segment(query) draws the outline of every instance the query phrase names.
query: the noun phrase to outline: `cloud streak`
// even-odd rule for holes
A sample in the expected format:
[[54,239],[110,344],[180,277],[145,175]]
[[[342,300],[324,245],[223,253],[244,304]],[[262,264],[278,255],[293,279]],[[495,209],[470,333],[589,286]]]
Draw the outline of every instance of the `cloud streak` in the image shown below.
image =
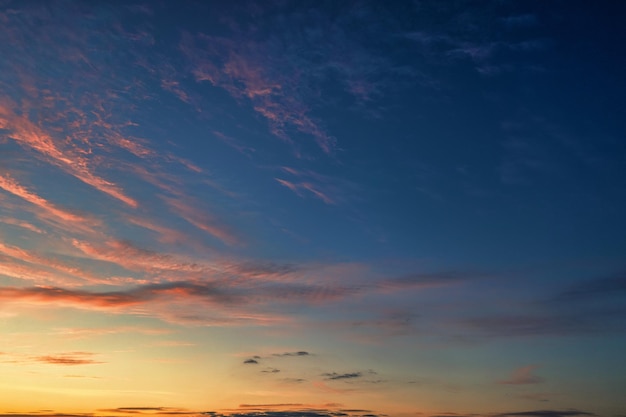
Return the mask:
[[53,355],[48,355],[38,356],[33,358],[34,361],[52,365],[73,366],[85,365],[100,364],[105,363],[103,362],[92,359],[94,353],[84,352],[71,352],[69,353],[64,353]]
[[533,365],[528,365],[514,370],[510,378],[504,380],[498,381],[499,384],[508,385],[517,385],[538,384],[544,382],[544,378],[533,374],[533,371],[539,366]]
[[[88,185],[132,207],[138,207],[137,201],[125,194],[119,186],[94,174],[87,159],[68,149],[61,149],[54,139],[43,130],[24,117],[15,114],[6,103],[0,103],[0,129],[7,129],[9,137],[21,145],[36,152],[42,157],[54,165]],[[3,183],[10,189],[13,184],[5,179]]]

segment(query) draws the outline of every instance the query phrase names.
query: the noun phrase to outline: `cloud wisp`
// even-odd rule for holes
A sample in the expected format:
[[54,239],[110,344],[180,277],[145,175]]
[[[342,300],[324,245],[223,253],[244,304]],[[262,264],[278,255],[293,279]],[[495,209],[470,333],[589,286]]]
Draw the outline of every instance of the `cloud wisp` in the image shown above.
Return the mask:
[[534,370],[539,367],[536,365],[527,365],[529,366],[522,367],[515,370],[508,379],[498,381],[498,384],[509,385],[521,385],[536,384],[543,383],[545,379],[537,375],[533,374]]
[[94,359],[93,358],[94,354],[89,352],[71,352],[67,353],[63,353],[52,355],[45,355],[32,358],[33,361],[52,365],[73,366],[85,365],[100,364],[105,363]]
[[364,375],[360,372],[356,372],[342,373],[333,372],[329,373],[325,373],[321,375],[327,380],[342,380],[360,378]]

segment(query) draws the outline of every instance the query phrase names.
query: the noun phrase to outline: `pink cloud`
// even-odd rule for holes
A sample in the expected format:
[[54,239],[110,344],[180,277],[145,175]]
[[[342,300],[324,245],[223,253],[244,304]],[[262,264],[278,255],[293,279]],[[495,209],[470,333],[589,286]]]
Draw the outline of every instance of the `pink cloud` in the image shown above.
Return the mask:
[[286,187],[301,197],[303,196],[301,191],[305,190],[312,194],[315,197],[321,200],[327,204],[335,204],[335,201],[325,193],[317,188],[318,187],[309,182],[302,182],[296,183],[285,180],[278,178],[274,178],[277,182]]
[[312,137],[316,144],[327,154],[333,153],[336,147],[335,139],[328,134],[310,115],[310,108],[300,99],[297,90],[298,79],[285,76],[286,71],[277,71],[276,64],[272,59],[266,45],[257,42],[245,41],[237,41],[220,37],[213,37],[202,34],[197,35],[185,34],[180,47],[182,52],[192,63],[192,72],[197,82],[208,81],[213,85],[224,89],[237,99],[246,99],[250,101],[255,111],[266,119],[273,134],[287,143],[294,144],[290,131],[294,130]]
[[206,210],[199,209],[197,205],[192,205],[187,202],[180,199],[166,197],[162,197],[165,202],[173,209],[174,213],[178,215],[192,225],[201,230],[213,236],[228,245],[238,245],[242,244],[240,237],[235,234],[225,223],[211,214]]
[[537,375],[533,375],[533,371],[539,367],[536,365],[530,365],[514,370],[509,378],[505,380],[498,381],[499,384],[510,385],[517,385],[536,384],[541,383],[545,381],[545,379]]
[[11,108],[17,108],[6,102],[0,102],[0,128],[6,129],[10,132],[8,136],[22,146],[35,151],[49,162],[88,185],[132,207],[138,207],[137,201],[125,194],[117,185],[94,174],[87,159],[73,150],[61,147],[54,138],[24,116],[15,114]]
[[192,261],[178,258],[171,255],[147,250],[136,247],[131,242],[112,239],[107,240],[100,244],[96,244],[86,241],[75,239],[72,242],[73,246],[92,259],[113,263],[133,271],[149,272],[154,271],[174,271],[191,273],[200,272],[206,272],[208,268],[204,265],[198,264]]
[[6,174],[4,175],[0,174],[0,188],[28,202],[41,209],[46,213],[56,218],[62,222],[70,224],[74,227],[83,228],[90,232],[92,227],[96,227],[100,224],[97,220],[80,215],[58,207],[49,201],[30,191],[25,187],[20,184],[10,176]]
[[[36,269],[25,270],[21,265],[15,262],[7,263],[2,267],[2,271],[9,276],[25,276],[24,272],[28,271],[28,275],[32,278],[39,276],[45,277],[49,280],[66,285],[76,285],[76,277],[84,283],[99,284],[107,284],[108,280],[98,277],[79,268],[65,263],[55,259],[45,257],[31,251],[16,247],[4,244],[0,242],[0,254],[10,257],[18,261],[35,265]],[[49,273],[45,269],[50,269],[62,274],[61,275]],[[65,276],[73,277],[74,279],[68,280]]]

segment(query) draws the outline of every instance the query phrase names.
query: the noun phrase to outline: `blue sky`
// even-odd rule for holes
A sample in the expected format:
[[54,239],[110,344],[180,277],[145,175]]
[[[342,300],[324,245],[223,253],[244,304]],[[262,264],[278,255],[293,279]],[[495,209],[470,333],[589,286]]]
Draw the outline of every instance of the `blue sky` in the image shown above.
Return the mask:
[[624,416],[625,363],[626,173],[623,4],[616,2],[404,1],[390,2],[153,2],[1,1],[0,6],[0,337],[0,371],[12,382],[0,382],[0,413],[38,415],[218,414],[255,415],[464,415],[549,417]]

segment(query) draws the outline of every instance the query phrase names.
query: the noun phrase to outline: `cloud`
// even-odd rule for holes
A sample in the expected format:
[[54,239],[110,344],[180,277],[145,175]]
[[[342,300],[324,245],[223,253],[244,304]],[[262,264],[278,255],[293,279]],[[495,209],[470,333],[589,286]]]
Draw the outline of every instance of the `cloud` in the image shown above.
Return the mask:
[[309,417],[354,416],[362,416],[362,410],[348,411],[341,410],[342,404],[335,403],[317,404],[293,403],[275,403],[273,404],[240,404],[238,410],[231,410],[227,413],[220,413],[210,412],[210,414],[219,417],[233,416],[242,417]]
[[536,392],[532,393],[527,393],[518,395],[518,397],[527,400],[542,402],[549,402],[554,395],[554,394],[546,392]]
[[261,371],[263,373],[269,373],[273,374],[281,372],[280,371],[280,370],[276,368],[268,368]]
[[134,293],[114,292],[95,293],[86,291],[71,290],[55,287],[41,287],[20,288],[8,287],[0,287],[0,299],[4,302],[18,302],[22,301],[37,302],[45,304],[52,303],[64,303],[72,306],[83,307],[117,308],[141,303],[143,300]]
[[284,378],[280,381],[287,383],[299,384],[307,381],[305,380],[307,379],[299,378]]
[[47,217],[51,217],[63,223],[87,232],[91,232],[93,227],[97,227],[101,224],[94,219],[78,214],[69,211],[58,207],[54,204],[42,197],[32,192],[18,182],[8,174],[0,175],[0,188],[30,203],[40,209],[39,216],[45,220]]
[[626,281],[622,272],[612,276],[584,280],[574,284],[569,284],[549,295],[535,296],[535,299],[519,303],[514,311],[494,311],[489,314],[459,320],[460,325],[478,336],[504,337],[552,336],[595,334],[606,334],[623,331],[626,312],[621,296],[626,289]]
[[122,327],[100,328],[59,328],[54,330],[54,334],[69,338],[83,338],[97,336],[113,335],[117,334],[128,333],[150,335],[162,335],[170,333],[172,332],[170,330],[159,328],[152,328],[133,326],[120,326]]
[[621,273],[610,277],[603,277],[584,281],[573,286],[559,294],[558,299],[564,300],[569,299],[573,300],[575,299],[604,298],[626,293],[626,272]]
[[539,410],[507,413],[497,414],[496,417],[565,417],[588,416],[596,416],[596,414],[591,413],[577,410],[573,409],[567,410]]
[[47,355],[34,357],[33,360],[39,362],[48,364],[73,366],[80,365],[100,364],[105,362],[93,360],[92,358],[94,354],[87,352],[72,352],[68,353],[64,353],[53,355]]
[[151,407],[147,406],[145,407],[121,407],[110,409],[101,409],[97,411],[102,412],[131,414],[136,415],[136,414],[145,415],[196,415],[204,414],[198,411],[193,411],[188,409],[173,407]]
[[248,359],[243,362],[245,364],[258,364],[259,362],[255,359]]
[[172,198],[163,196],[162,198],[175,214],[179,216],[198,229],[203,231],[216,238],[228,245],[240,245],[243,243],[241,238],[233,232],[231,228],[226,225],[224,221],[211,214],[206,208],[202,208],[202,204],[188,197],[182,198]]
[[334,372],[330,373],[323,373],[322,376],[324,376],[326,380],[340,380],[351,379],[360,378],[364,375],[360,372],[345,373],[341,374]]
[[281,357],[292,357],[297,356],[295,357],[308,356],[311,354],[309,352],[305,351],[297,351],[293,352],[273,353],[272,356]]
[[417,273],[394,278],[389,278],[384,280],[380,283],[380,287],[384,289],[399,290],[411,288],[416,288],[421,289],[455,285],[461,284],[465,282],[482,278],[487,277],[487,274],[468,271],[445,271],[436,273]]
[[[250,412],[242,411],[230,414],[220,414],[222,413],[212,414],[218,417],[225,417],[235,415],[238,417],[335,417],[339,415],[345,415],[336,411],[312,409],[303,404],[282,404],[256,405],[241,404],[239,408],[248,409],[258,409],[262,411]],[[302,409],[279,411],[275,409],[283,408],[295,408],[302,405]]]
[[524,367],[519,368],[513,371],[513,372],[509,379],[498,381],[499,384],[510,385],[517,385],[536,384],[541,383],[545,381],[545,379],[539,376],[533,375],[533,371],[539,366],[533,365],[529,365]]
[[560,314],[551,314],[543,312],[545,314],[501,314],[495,313],[489,316],[484,316],[467,319],[462,320],[462,324],[485,335],[496,336],[521,337],[539,335],[561,335],[585,333],[593,330],[589,325],[589,319],[580,321],[577,317]]
[[539,22],[536,16],[532,14],[521,14],[517,15],[514,15],[502,18],[502,22],[509,28],[521,28],[525,27],[534,26],[538,24]]
[[100,191],[111,196],[132,207],[138,207],[137,201],[125,194],[119,186],[94,174],[87,159],[73,150],[61,147],[61,142],[50,135],[25,117],[14,113],[6,102],[0,102],[0,129],[8,130],[8,136],[22,146],[34,151],[46,160],[74,177]]

